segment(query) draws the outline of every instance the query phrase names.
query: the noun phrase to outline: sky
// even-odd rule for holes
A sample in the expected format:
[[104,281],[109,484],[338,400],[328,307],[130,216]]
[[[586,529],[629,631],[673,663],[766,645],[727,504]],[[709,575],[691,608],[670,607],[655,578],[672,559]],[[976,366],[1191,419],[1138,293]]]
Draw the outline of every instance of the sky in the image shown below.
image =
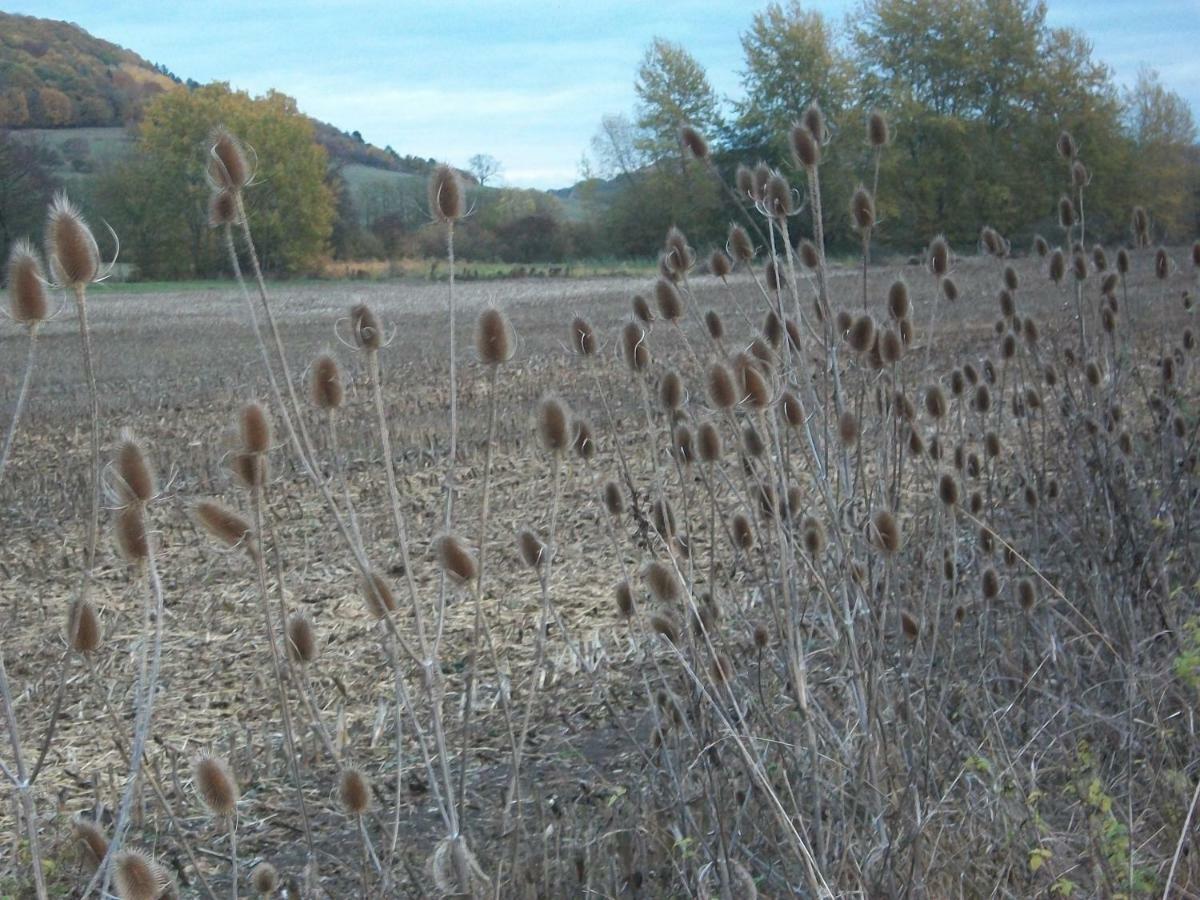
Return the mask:
[[[73,21],[97,36],[126,47],[186,79],[224,81],[257,95],[273,87],[295,97],[304,112],[400,153],[440,159],[464,167],[473,154],[487,153],[501,161],[504,184],[548,189],[574,183],[602,115],[634,110],[634,72],[648,44],[658,35],[682,44],[703,64],[716,91],[725,98],[740,94],[741,36],[766,0],[541,2],[506,0],[344,0],[335,3],[312,0],[210,0],[202,3],[75,0],[0,0],[5,11]],[[1050,25],[1079,27],[1094,41],[1095,57],[1111,65],[1117,85],[1131,84],[1141,66],[1157,67],[1166,86],[1184,96],[1200,123],[1200,0],[1048,0]],[[805,5],[840,23],[858,6],[857,0],[808,0]]]

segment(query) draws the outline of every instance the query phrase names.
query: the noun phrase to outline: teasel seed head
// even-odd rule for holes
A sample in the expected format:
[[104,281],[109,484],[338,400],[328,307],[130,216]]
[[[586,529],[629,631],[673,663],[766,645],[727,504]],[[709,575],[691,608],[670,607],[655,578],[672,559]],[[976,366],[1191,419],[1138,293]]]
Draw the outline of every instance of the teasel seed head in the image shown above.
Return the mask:
[[716,363],[710,367],[708,375],[708,393],[710,402],[715,409],[728,409],[735,405],[738,398],[732,374],[724,364]]
[[684,276],[694,265],[695,257],[683,232],[674,225],[669,228],[664,242],[663,255],[666,266],[676,277]]
[[760,410],[766,408],[770,402],[770,390],[766,380],[761,372],[753,366],[745,366],[741,372],[743,398],[752,408]]
[[795,394],[789,390],[785,390],[780,398],[780,406],[783,413],[784,419],[790,427],[798,428],[803,424],[804,418],[803,406]]
[[735,515],[731,523],[731,527],[735,543],[741,550],[748,551],[752,549],[754,545],[754,535],[752,526],[748,518],[744,515],[739,513]]
[[138,566],[149,558],[149,545],[144,516],[144,510],[141,504],[132,503],[122,508],[117,512],[114,529],[118,549],[122,558],[131,565]]
[[262,897],[268,897],[274,894],[278,888],[279,882],[279,875],[274,865],[265,861],[260,863],[251,871],[250,878],[253,889]]
[[166,869],[149,855],[136,850],[124,850],[117,855],[114,862],[113,879],[117,894],[124,900],[158,900],[168,893],[172,881]]
[[708,264],[709,273],[716,277],[724,279],[730,275],[732,271],[733,264],[730,258],[723,250],[716,249],[711,252],[709,257]]
[[484,365],[493,366],[508,362],[515,352],[515,340],[511,324],[502,310],[493,307],[482,310],[478,318],[476,332],[476,349],[480,360]]
[[572,447],[578,457],[585,462],[589,462],[594,458],[597,448],[590,422],[582,417],[575,417],[572,422]]
[[688,467],[695,461],[695,450],[692,430],[685,423],[679,423],[673,431],[671,451],[673,457],[681,464]]
[[952,474],[948,473],[944,473],[941,477],[939,483],[939,497],[942,503],[947,506],[954,506],[958,504],[960,498],[958,482]]
[[821,149],[818,137],[803,124],[792,125],[789,135],[793,159],[796,165],[807,170],[811,170],[819,165],[821,158]]
[[1030,612],[1036,604],[1036,591],[1033,582],[1027,578],[1020,578],[1016,584],[1016,590],[1018,602],[1023,611]]
[[85,655],[95,652],[101,644],[102,632],[97,611],[89,599],[81,597],[73,600],[70,607],[67,626],[67,636],[69,645],[73,651]]
[[458,173],[451,167],[442,163],[436,167],[430,177],[428,186],[430,211],[436,220],[445,223],[451,223],[461,218],[465,211],[463,189]]
[[930,272],[936,277],[941,278],[947,274],[950,266],[950,247],[944,236],[938,236],[931,242],[928,252],[928,264]]
[[722,443],[719,431],[712,422],[702,422],[697,431],[697,442],[698,456],[702,462],[709,464],[718,462],[722,454]]
[[351,319],[352,333],[355,344],[361,349],[367,352],[377,351],[382,347],[383,333],[379,320],[372,309],[363,302],[354,306],[351,310]]
[[793,208],[793,199],[790,185],[780,173],[774,173],[768,181],[766,187],[763,201],[767,214],[773,218],[781,220],[791,215]]
[[461,585],[473,582],[478,574],[478,565],[475,557],[458,537],[452,534],[444,534],[435,540],[435,548],[439,566],[454,583]]
[[1124,275],[1128,274],[1130,270],[1130,257],[1128,251],[1123,247],[1118,249],[1117,256],[1117,267],[1119,274]]
[[729,683],[733,678],[735,674],[734,665],[727,655],[718,653],[711,662],[711,672],[714,683],[720,685]]
[[240,141],[225,128],[217,128],[210,137],[209,162],[208,170],[210,181],[216,188],[235,194],[248,185],[253,175],[243,147]]
[[1065,160],[1070,162],[1076,158],[1077,152],[1077,146],[1071,134],[1064,130],[1060,134],[1057,140],[1057,150],[1060,156]]
[[706,328],[712,340],[717,341],[721,341],[724,335],[723,321],[716,311],[711,309],[705,312],[704,320]]
[[925,408],[929,415],[936,420],[942,418],[947,414],[948,408],[948,404],[944,393],[939,386],[934,385],[928,388],[925,395]]
[[56,194],[51,204],[46,229],[46,254],[54,281],[63,287],[78,290],[100,278],[100,255],[94,236],[79,211],[67,198],[65,192]]
[[210,227],[232,226],[240,223],[236,195],[231,191],[224,189],[218,189],[210,196],[208,211],[208,223]]
[[622,331],[622,342],[625,360],[630,370],[634,372],[644,371],[650,365],[650,354],[646,339],[646,331],[636,322],[631,321],[626,324]]
[[680,129],[679,133],[681,144],[693,157],[699,160],[706,160],[709,156],[709,147],[707,141],[696,128],[689,124],[684,124]]
[[540,441],[544,449],[553,454],[564,454],[571,446],[570,421],[570,413],[563,401],[553,396],[547,396],[539,403],[537,414],[537,429]]
[[1049,271],[1049,278],[1056,284],[1061,283],[1066,273],[1066,259],[1063,251],[1059,248],[1055,248],[1050,256]]
[[904,344],[897,332],[890,328],[885,328],[879,339],[879,351],[884,364],[893,365],[902,359],[904,351]]
[[1087,279],[1088,275],[1088,270],[1086,258],[1082,254],[1077,252],[1072,256],[1072,272],[1076,280],[1081,282]]
[[605,483],[602,492],[602,496],[603,502],[608,513],[615,518],[619,518],[624,513],[624,498],[621,490],[617,482],[610,480]]
[[1154,266],[1156,279],[1163,280],[1169,277],[1172,266],[1171,262],[1164,248],[1160,247],[1155,254],[1155,261]]
[[748,457],[754,458],[758,458],[764,455],[766,448],[762,437],[753,425],[747,425],[743,431],[743,446]]
[[764,200],[766,193],[766,186],[774,171],[764,162],[760,161],[755,167],[753,171],[754,197],[757,203]]
[[678,644],[680,638],[678,626],[672,618],[666,615],[657,613],[650,616],[648,620],[651,630],[673,644]]
[[843,445],[848,448],[852,448],[857,443],[859,436],[859,424],[857,419],[853,412],[846,408],[839,417],[838,424],[838,431],[839,439]]
[[614,588],[614,595],[619,613],[625,618],[629,618],[633,615],[635,606],[633,590],[627,580],[622,579],[621,581],[617,582]]
[[652,561],[644,566],[641,572],[642,579],[657,601],[664,604],[670,604],[678,601],[682,595],[683,588],[675,572],[671,566],[657,561]]
[[869,314],[864,314],[856,317],[847,333],[847,341],[851,348],[860,353],[870,350],[876,335],[875,322]]
[[193,777],[198,795],[213,816],[230,819],[235,813],[239,797],[239,790],[230,768],[224,759],[211,755],[203,755],[195,761],[193,768]]
[[868,144],[874,148],[882,148],[890,142],[890,129],[885,115],[877,110],[872,110],[868,117],[867,124],[867,136]]
[[956,283],[951,277],[943,277],[940,282],[940,287],[943,297],[949,302],[956,302],[959,296],[959,291]]
[[1131,229],[1133,234],[1135,246],[1141,248],[1148,247],[1150,240],[1150,233],[1149,218],[1146,211],[1143,207],[1137,206],[1132,210]]
[[338,789],[338,798],[344,812],[348,815],[357,817],[363,815],[368,809],[370,805],[370,786],[366,775],[361,769],[350,767],[342,770],[339,776]]
[[981,578],[981,589],[984,599],[988,600],[992,600],[999,594],[1000,584],[998,574],[994,568],[989,567],[983,571]]
[[78,814],[72,820],[72,829],[76,838],[80,843],[84,860],[89,868],[93,870],[98,867],[108,852],[109,842],[101,829],[92,821]]
[[391,586],[382,574],[373,570],[360,580],[360,589],[369,614],[376,620],[382,619],[397,609],[397,603]]
[[813,242],[807,239],[803,239],[800,243],[798,249],[798,254],[803,265],[810,270],[816,270],[820,265],[820,256],[816,246]]
[[344,388],[340,368],[336,360],[331,354],[321,353],[313,362],[310,389],[311,401],[316,408],[326,411],[332,411],[341,407],[344,401]]
[[198,524],[213,537],[228,547],[243,545],[250,549],[253,545],[253,534],[250,524],[238,514],[217,502],[209,500],[196,501],[192,508],[193,515]]
[[114,464],[118,480],[117,491],[123,503],[149,503],[156,493],[156,483],[153,471],[139,442],[127,430],[122,433],[122,437],[117,449]]
[[735,182],[739,193],[744,198],[756,200],[754,182],[754,175],[752,170],[744,164],[738,164],[735,175]]
[[544,562],[547,548],[532,530],[523,529],[518,533],[517,540],[519,553],[523,563],[529,568],[537,570],[541,568]]
[[1049,245],[1045,238],[1039,234],[1034,234],[1033,247],[1034,251],[1038,257],[1043,258],[1049,253]]
[[888,289],[887,302],[889,314],[894,320],[901,320],[907,318],[910,311],[910,296],[907,284],[901,280],[895,280]]
[[317,639],[314,626],[306,614],[299,612],[294,612],[288,617],[286,625],[287,645],[287,651],[292,662],[302,665],[310,664],[317,658],[318,652]]
[[876,212],[874,200],[870,192],[864,186],[859,186],[853,194],[851,202],[851,215],[856,227],[862,232],[867,232],[875,226]]
[[247,452],[261,454],[269,451],[272,443],[272,428],[269,416],[264,406],[255,400],[244,405],[239,412],[239,430],[243,449]]
[[32,246],[26,240],[18,240],[13,245],[9,256],[7,272],[7,284],[10,302],[10,314],[14,321],[31,329],[40,324],[48,315],[49,304],[41,262]]
[[898,552],[901,546],[901,534],[899,526],[893,514],[887,510],[879,510],[874,513],[871,521],[870,534],[871,543],[878,549],[888,555],[893,555]]
[[912,613],[906,610],[900,610],[900,616],[901,626],[903,634],[909,641],[915,641],[919,636],[919,623]]

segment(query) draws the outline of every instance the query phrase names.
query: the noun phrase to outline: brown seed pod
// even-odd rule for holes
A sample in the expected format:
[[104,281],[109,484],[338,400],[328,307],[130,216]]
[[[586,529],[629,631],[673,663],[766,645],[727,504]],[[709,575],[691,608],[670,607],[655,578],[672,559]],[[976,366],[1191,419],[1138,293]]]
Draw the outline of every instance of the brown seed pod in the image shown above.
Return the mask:
[[32,246],[24,240],[17,240],[13,245],[9,256],[7,272],[7,283],[10,302],[10,315],[15,322],[32,329],[47,317],[49,306],[42,265]]
[[679,600],[683,592],[683,588],[673,568],[661,562],[653,561],[645,565],[641,572],[642,579],[658,602],[665,604],[673,603]]
[[653,314],[647,301],[642,295],[638,294],[633,297],[631,301],[631,306],[635,319],[645,324],[650,324],[654,318]]
[[723,279],[727,277],[732,271],[732,262],[727,254],[719,249],[715,249],[710,255],[708,263],[708,267],[710,274]]
[[909,612],[905,610],[900,610],[900,616],[902,631],[905,637],[913,642],[918,638],[920,629],[916,618]]
[[314,626],[308,616],[301,612],[294,612],[288,618],[286,627],[287,641],[287,651],[292,662],[303,665],[311,663],[318,657],[318,645]]
[[803,424],[804,420],[803,408],[798,398],[789,390],[782,393],[780,400],[780,404],[785,420],[790,427],[797,428]]
[[998,434],[994,431],[988,431],[984,437],[984,443],[985,453],[988,458],[995,458],[1001,455],[1001,443]]
[[428,185],[428,196],[430,211],[435,220],[444,223],[452,223],[462,217],[465,211],[463,188],[457,171],[444,163],[436,167],[430,177]]
[[678,410],[682,406],[684,393],[683,382],[677,372],[671,370],[664,374],[659,385],[659,397],[660,403],[665,410],[670,411]]
[[731,225],[728,233],[727,250],[734,260],[738,262],[750,262],[756,255],[754,246],[746,230],[741,225]]
[[838,335],[845,338],[853,325],[853,319],[850,313],[845,310],[840,310],[835,317],[835,330]]
[[136,503],[132,503],[118,510],[114,526],[115,537],[119,553],[126,562],[136,566],[149,558],[149,546],[145,523],[143,507]]
[[717,362],[710,367],[708,375],[708,394],[710,402],[715,409],[728,409],[735,405],[738,398],[732,374],[726,366]]
[[360,580],[360,589],[370,615],[375,619],[381,619],[397,609],[397,603],[391,586],[383,576],[378,571],[373,571]]
[[99,251],[94,237],[79,211],[67,198],[65,193],[58,193],[51,203],[46,230],[46,254],[54,281],[64,287],[78,290],[97,280],[100,275],[100,262]]
[[798,124],[792,126],[789,136],[793,159],[794,163],[799,167],[807,169],[812,169],[819,165],[821,157],[819,138],[804,125]]
[[1077,146],[1071,134],[1064,130],[1060,134],[1057,140],[1056,148],[1059,154],[1064,160],[1073,161],[1077,154]]
[[1082,253],[1075,253],[1072,258],[1072,273],[1077,281],[1083,281],[1087,279],[1089,273],[1086,259]]
[[117,490],[123,503],[149,503],[156,493],[156,484],[153,471],[140,444],[127,430],[118,446],[114,463],[118,481]]
[[228,547],[234,547],[245,544],[249,549],[253,543],[253,534],[249,523],[236,513],[214,501],[202,500],[195,503],[192,509],[196,521],[212,536]]
[[704,320],[706,328],[711,338],[715,341],[721,341],[724,335],[724,331],[723,322],[717,312],[711,309],[705,312]]
[[847,333],[847,341],[851,348],[860,353],[867,351],[873,344],[876,332],[875,322],[871,316],[866,313],[855,318]]
[[478,317],[476,331],[476,348],[479,359],[484,365],[493,366],[510,361],[515,351],[515,341],[511,325],[506,315],[499,308],[485,308]]
[[342,770],[339,777],[338,792],[339,801],[345,813],[354,817],[362,816],[370,806],[370,789],[369,782],[364,772],[356,768],[347,768]]
[[724,654],[718,654],[712,661],[710,668],[713,680],[717,684],[727,684],[732,680],[735,674],[734,666],[729,657]]
[[805,520],[802,540],[805,550],[811,558],[815,559],[823,553],[827,544],[826,532],[822,524],[816,519],[810,517]]
[[820,254],[815,244],[808,239],[804,239],[800,243],[798,250],[799,257],[803,265],[810,270],[816,270],[820,265]]
[[695,158],[699,160],[706,160],[709,155],[709,147],[707,141],[696,128],[689,124],[684,124],[680,129],[679,134],[681,145]]
[[654,614],[650,616],[648,621],[652,631],[661,636],[673,644],[678,644],[680,637],[678,627],[672,618],[663,614]]
[[604,505],[608,513],[614,517],[620,517],[624,511],[624,500],[623,495],[619,486],[615,481],[609,480],[605,484],[602,490],[602,497]]
[[273,895],[279,887],[279,877],[276,868],[270,862],[261,862],[251,871],[250,878],[252,887],[260,896],[267,897]]
[[1130,257],[1127,250],[1123,247],[1118,249],[1117,258],[1117,270],[1120,275],[1125,275],[1129,273],[1131,264]]
[[940,287],[943,297],[949,302],[956,302],[959,296],[959,290],[957,285],[952,278],[948,277],[941,278]]
[[753,366],[746,366],[741,369],[741,377],[743,401],[753,408],[759,410],[764,409],[770,404],[770,390],[766,380],[761,372]]
[[684,306],[682,296],[676,286],[670,281],[661,278],[656,282],[655,291],[656,303],[660,315],[665,321],[674,322],[680,319],[684,312]]
[[1062,195],[1058,202],[1058,219],[1060,227],[1064,229],[1071,229],[1076,223],[1077,219],[1074,205],[1069,196]]
[[732,521],[731,526],[735,544],[743,551],[748,551],[752,549],[754,545],[754,535],[752,526],[748,518],[744,515],[739,513],[735,515]]
[[593,460],[597,448],[590,422],[577,416],[572,423],[572,448],[580,459],[586,461]]
[[763,439],[757,430],[752,425],[748,425],[743,431],[743,446],[747,455],[752,458],[759,458],[763,456],[766,448]]
[[595,334],[590,324],[580,316],[576,316],[572,321],[570,329],[571,343],[574,352],[582,356],[590,356],[595,354],[597,348]]
[[655,529],[659,535],[665,538],[671,538],[676,532],[676,522],[673,510],[669,502],[663,498],[652,502],[651,513]]
[[1132,210],[1131,228],[1134,238],[1135,246],[1141,248],[1147,247],[1149,243],[1149,220],[1147,212],[1144,208],[1137,206]]
[[210,227],[232,226],[240,222],[236,195],[230,191],[223,189],[215,191],[210,197],[208,211],[208,222]]
[[170,893],[173,889],[170,877],[166,869],[151,857],[137,850],[124,850],[117,855],[114,863],[113,878],[117,893],[123,900],[159,900]]
[[1061,283],[1066,273],[1066,259],[1063,251],[1059,248],[1055,248],[1050,257],[1049,270],[1049,276],[1052,281],[1057,284]]
[[67,628],[67,636],[69,645],[74,652],[87,655],[99,649],[102,631],[96,609],[88,598],[77,598],[70,604]]
[[1030,611],[1036,603],[1036,593],[1034,584],[1029,578],[1021,578],[1016,583],[1016,592],[1019,605],[1026,612]]
[[681,277],[693,266],[695,257],[682,231],[677,226],[670,226],[665,239],[662,257],[665,265],[675,278]]
[[867,126],[867,136],[868,144],[874,148],[882,148],[890,142],[890,129],[885,115],[878,110],[874,110],[868,115]]
[[1009,360],[1015,357],[1017,345],[1015,335],[1011,333],[1006,333],[1001,340],[1000,352],[1002,359]]
[[81,851],[88,868],[93,870],[97,868],[108,852],[109,843],[102,830],[92,821],[80,815],[76,815],[72,820],[72,830],[81,847]]
[[265,407],[257,401],[253,401],[244,405],[239,412],[238,424],[243,449],[250,453],[267,453],[271,446],[273,437],[270,419]]
[[1035,234],[1033,241],[1033,248],[1038,257],[1044,258],[1049,252],[1049,245],[1045,238],[1039,234]]
[[879,510],[873,515],[869,531],[869,536],[872,544],[879,550],[888,555],[893,555],[898,552],[901,546],[901,535],[898,523],[892,513],[887,510]]
[[1019,279],[1016,271],[1012,265],[1006,265],[1003,274],[1003,278],[1005,286],[1010,292],[1017,292],[1019,285]]
[[931,243],[928,250],[928,264],[930,272],[935,276],[939,278],[947,275],[950,263],[950,249],[947,241],[944,236],[938,236]]
[[911,306],[908,286],[903,280],[895,280],[888,289],[887,302],[889,314],[893,320],[901,320],[907,318]]
[[1172,266],[1171,262],[1164,248],[1161,247],[1156,250],[1154,266],[1156,279],[1165,280],[1170,274]]
[[615,585],[614,592],[618,610],[622,616],[628,618],[632,616],[634,611],[634,597],[632,589],[627,580],[621,580]]
[[864,186],[859,186],[852,195],[851,204],[851,216],[856,227],[863,232],[867,232],[875,226],[876,212],[874,200],[870,192]]
[[266,484],[269,474],[269,457],[252,453],[238,452],[231,456],[229,462],[230,469],[239,485],[249,490],[253,490]]
[[[778,350],[782,344],[783,336],[784,332],[783,327],[783,323],[774,310],[767,312],[762,329],[762,334],[765,339],[772,349]],[[774,354],[767,354],[770,359]]]
[[892,365],[900,361],[904,352],[904,344],[897,332],[890,328],[885,328],[879,338],[879,351],[881,358],[885,364]]
[[958,482],[951,473],[944,473],[940,478],[938,491],[940,500],[944,505],[951,506],[957,505],[959,501],[959,491]]
[[763,204],[768,215],[776,219],[784,219],[793,212],[793,199],[790,186],[785,178],[779,173],[773,173],[767,183],[763,200]]
[[531,569],[540,569],[545,559],[546,551],[546,546],[534,532],[528,529],[522,529],[517,536],[518,550],[523,563]]
[[722,443],[719,431],[712,422],[704,422],[699,427],[697,433],[698,454],[701,461],[710,464],[719,461],[722,454]]
[[735,177],[735,183],[740,194],[744,197],[755,201],[758,199],[754,182],[754,172],[747,166],[739,163],[736,170]]
[[313,405],[317,408],[328,412],[340,408],[344,401],[344,389],[340,367],[332,354],[322,353],[314,361],[312,367],[312,378],[310,386],[310,395]]
[[681,423],[673,430],[671,451],[674,458],[680,463],[686,466],[692,464],[695,459],[695,451],[693,435],[691,429],[685,424]]
[[622,331],[622,342],[625,360],[630,370],[634,372],[644,371],[650,365],[650,354],[646,339],[646,332],[635,322],[627,322]]
[[235,194],[249,184],[253,174],[240,141],[228,131],[219,127],[211,136],[209,153],[210,157],[208,171],[211,182],[218,188]]
[[198,795],[212,815],[223,818],[232,817],[236,812],[236,805],[239,798],[239,788],[225,759],[211,755],[203,755],[195,761],[193,768],[193,777]]
[[859,423],[853,412],[847,409],[840,416],[838,422],[838,430],[839,438],[844,447],[850,448],[856,445],[859,435]]
[[452,534],[444,534],[435,540],[435,549],[439,566],[454,583],[461,585],[474,581],[478,573],[478,565],[475,557],[457,536]]
[[355,344],[361,349],[368,352],[377,351],[382,346],[383,332],[379,321],[372,309],[365,304],[359,303],[352,308],[350,314],[352,334]]
[[1000,584],[998,574],[994,568],[989,567],[983,571],[981,578],[981,589],[984,599],[988,600],[992,600],[999,594],[1000,588]]
[[1093,387],[1098,387],[1102,379],[1102,372],[1099,365],[1094,361],[1088,361],[1085,366],[1085,377],[1089,385]]

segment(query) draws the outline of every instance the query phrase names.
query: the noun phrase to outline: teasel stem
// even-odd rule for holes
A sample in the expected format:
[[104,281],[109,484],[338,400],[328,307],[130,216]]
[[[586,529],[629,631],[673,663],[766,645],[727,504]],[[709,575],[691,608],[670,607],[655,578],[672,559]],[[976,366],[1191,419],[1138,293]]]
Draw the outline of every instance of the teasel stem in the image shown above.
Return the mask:
[[[448,285],[449,317],[449,427],[450,427],[446,482],[446,497],[443,527],[448,533],[452,526],[455,483],[458,430],[456,337],[455,268],[454,243],[454,224],[451,220],[447,225],[447,251],[449,276]],[[441,590],[444,596],[445,587],[444,582]]]
[[37,325],[29,328],[29,344],[26,362],[16,402],[11,419],[0,454],[0,483],[2,483],[11,451],[27,399],[35,366],[37,343]]
[[91,335],[87,312],[86,286],[82,283],[75,286],[74,290],[89,399],[91,462],[89,476],[91,499],[91,511],[88,524],[85,565],[79,598],[87,598],[94,569],[98,541],[100,497],[99,473],[100,469],[99,416],[99,400],[91,344]]
[[102,897],[107,895],[112,873],[112,866],[123,843],[143,765],[146,742],[149,736],[161,659],[164,610],[163,589],[155,558],[153,542],[147,536],[146,575],[147,596],[143,604],[143,626],[147,631],[151,605],[154,609],[154,628],[148,663],[145,648],[140,655],[140,670],[136,696],[135,732],[130,754],[130,773],[121,801],[105,864],[97,873],[98,878],[103,871]]
[[0,700],[3,706],[16,772],[14,773],[5,766],[4,773],[12,782],[20,801],[25,822],[35,889],[38,900],[45,900],[48,896],[38,831],[38,818],[36,804],[27,775],[5,663],[3,650],[0,646]]
[[231,874],[231,894],[232,900],[238,900],[239,893],[238,874],[237,831],[237,816],[229,816],[228,825],[230,842]]

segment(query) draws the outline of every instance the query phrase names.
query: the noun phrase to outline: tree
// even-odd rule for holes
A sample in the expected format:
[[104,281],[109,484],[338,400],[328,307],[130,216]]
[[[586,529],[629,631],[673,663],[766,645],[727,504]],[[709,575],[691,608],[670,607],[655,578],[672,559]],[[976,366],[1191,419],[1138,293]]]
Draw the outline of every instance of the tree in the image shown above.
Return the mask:
[[714,134],[720,124],[717,98],[704,70],[697,60],[681,46],[657,37],[646,51],[637,73],[635,91],[638,98],[637,123],[640,133],[635,144],[654,160],[680,154],[678,131],[683,124],[691,124],[705,134]]
[[52,192],[57,186],[39,159],[38,148],[19,141],[6,132],[0,131],[0,265],[6,264],[11,245],[17,239],[28,237],[40,245],[40,234]]
[[486,184],[488,180],[498,176],[502,170],[502,165],[497,159],[487,154],[476,154],[470,158],[468,166],[469,170],[481,186]]
[[1124,93],[1125,117],[1133,147],[1132,177],[1136,201],[1147,208],[1153,216],[1155,225],[1165,236],[1179,241],[1189,235],[1196,222],[1196,190],[1200,182],[1195,160],[1196,125],[1188,104],[1180,95],[1165,88],[1156,70],[1143,68],[1138,74],[1135,84]]
[[327,180],[326,152],[315,142],[312,122],[298,111],[294,99],[273,91],[257,98],[215,82],[192,91],[176,90],[161,94],[147,106],[138,131],[137,156],[131,164],[118,168],[102,185],[107,197],[116,204],[124,196],[140,207],[144,221],[129,221],[127,231],[144,236],[127,248],[143,274],[165,275],[206,274],[228,269],[222,248],[206,222],[210,188],[206,181],[209,143],[215,127],[224,126],[246,143],[257,166],[255,183],[244,195],[263,267],[276,272],[296,272],[311,266],[326,251],[335,214],[335,199]]

